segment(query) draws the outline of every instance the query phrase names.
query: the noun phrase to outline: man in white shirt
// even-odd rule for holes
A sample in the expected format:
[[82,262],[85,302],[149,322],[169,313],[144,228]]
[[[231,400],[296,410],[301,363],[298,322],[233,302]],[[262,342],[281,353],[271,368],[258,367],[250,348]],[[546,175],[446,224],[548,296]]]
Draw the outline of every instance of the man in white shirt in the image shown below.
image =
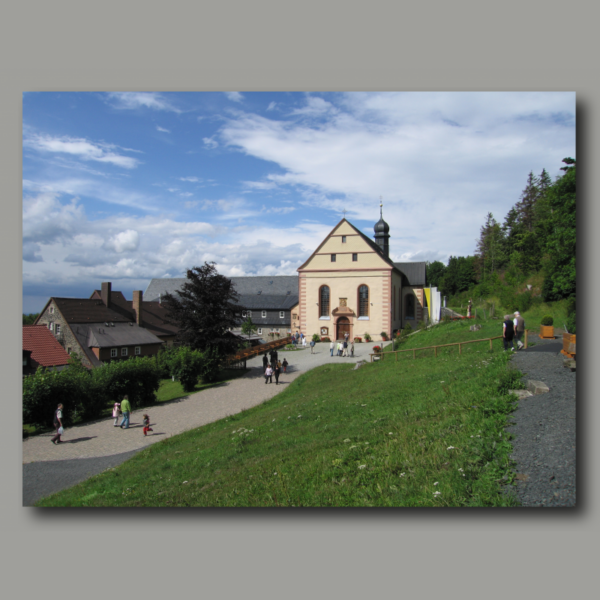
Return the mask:
[[514,315],[515,317],[513,321],[515,333],[515,337],[517,344],[517,348],[519,349],[523,348],[524,344],[521,340],[525,330],[525,324],[524,320],[520,315],[520,311],[515,311]]

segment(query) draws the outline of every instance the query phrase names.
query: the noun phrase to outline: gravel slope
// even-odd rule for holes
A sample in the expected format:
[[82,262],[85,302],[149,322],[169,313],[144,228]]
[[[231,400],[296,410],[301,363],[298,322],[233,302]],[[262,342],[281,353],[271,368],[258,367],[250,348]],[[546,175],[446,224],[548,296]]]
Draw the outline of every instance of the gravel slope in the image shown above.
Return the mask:
[[574,507],[576,503],[576,374],[563,366],[564,357],[559,353],[562,346],[562,341],[547,341],[531,336],[536,343],[534,347],[516,353],[510,364],[524,373],[523,381],[534,380],[543,382],[550,388],[549,392],[522,399],[512,417],[514,424],[506,429],[514,436],[512,458],[516,461],[517,485],[506,492],[514,493],[524,507]]

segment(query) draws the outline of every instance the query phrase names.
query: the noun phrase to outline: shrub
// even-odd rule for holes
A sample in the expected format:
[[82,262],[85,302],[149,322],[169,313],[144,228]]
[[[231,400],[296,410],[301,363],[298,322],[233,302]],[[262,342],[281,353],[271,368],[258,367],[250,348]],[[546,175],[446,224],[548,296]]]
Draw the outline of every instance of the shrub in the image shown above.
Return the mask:
[[372,340],[372,339],[369,333],[365,332],[364,336],[363,336],[366,342],[371,342]]
[[362,338],[360,337],[355,337],[354,340],[355,343],[362,343]]
[[569,334],[576,334],[576,312],[572,312],[567,319],[565,324]]
[[325,336],[326,337],[321,337],[320,340],[322,342],[327,342],[327,343],[331,342],[331,339],[329,337]]
[[316,343],[320,341],[320,337],[318,333],[317,335],[316,333],[312,335],[312,341],[314,341]]
[[410,323],[406,323],[404,329],[403,327],[402,333],[403,335],[407,335],[411,333],[412,331],[412,327]]
[[525,292],[517,295],[516,300],[517,310],[522,313],[523,313],[530,309],[532,302],[532,295],[530,291]]
[[158,389],[160,384],[160,372],[157,368],[153,357],[132,357],[123,361],[113,361],[97,368],[92,371],[92,387],[90,391],[95,400],[93,407],[89,401],[84,404],[84,411],[81,417],[86,420],[100,416],[105,406],[127,395],[133,408],[149,405],[155,402],[156,398],[155,393]]
[[180,346],[172,356],[170,362],[171,375],[179,379],[185,392],[189,392],[193,391],[203,371],[203,356],[201,352],[192,350],[186,346]]
[[552,326],[553,324],[553,317],[550,315],[545,315],[541,320],[541,325],[546,326]]
[[389,337],[387,333],[388,332],[382,331],[380,334],[381,337],[383,341],[388,341]]

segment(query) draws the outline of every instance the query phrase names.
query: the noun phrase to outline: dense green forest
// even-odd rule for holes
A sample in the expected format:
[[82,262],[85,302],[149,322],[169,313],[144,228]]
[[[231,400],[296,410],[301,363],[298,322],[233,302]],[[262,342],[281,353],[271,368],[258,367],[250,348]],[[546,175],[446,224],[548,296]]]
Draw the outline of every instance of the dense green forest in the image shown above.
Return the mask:
[[438,287],[442,294],[452,298],[497,296],[505,308],[527,307],[537,299],[547,303],[566,299],[574,331],[576,286],[576,161],[572,158],[564,158],[561,169],[564,173],[553,182],[545,169],[537,176],[530,172],[521,196],[505,217],[502,225],[489,212],[481,228],[474,255],[465,257],[449,257],[448,264],[437,261],[427,264],[427,279],[429,284]]

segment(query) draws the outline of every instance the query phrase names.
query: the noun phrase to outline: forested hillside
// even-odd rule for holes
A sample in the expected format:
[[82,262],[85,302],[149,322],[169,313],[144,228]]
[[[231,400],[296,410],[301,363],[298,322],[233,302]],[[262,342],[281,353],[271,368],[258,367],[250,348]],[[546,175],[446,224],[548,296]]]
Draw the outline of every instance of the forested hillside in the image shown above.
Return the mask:
[[565,172],[553,182],[545,169],[537,176],[531,171],[521,196],[500,225],[492,213],[488,213],[477,241],[474,255],[465,257],[449,257],[447,266],[438,260],[427,265],[427,282],[439,288],[442,294],[449,297],[466,296],[480,297],[497,296],[503,307],[508,309],[530,304],[537,299],[546,303],[566,299],[574,331],[576,286],[576,161],[572,158],[564,158],[561,170]]

